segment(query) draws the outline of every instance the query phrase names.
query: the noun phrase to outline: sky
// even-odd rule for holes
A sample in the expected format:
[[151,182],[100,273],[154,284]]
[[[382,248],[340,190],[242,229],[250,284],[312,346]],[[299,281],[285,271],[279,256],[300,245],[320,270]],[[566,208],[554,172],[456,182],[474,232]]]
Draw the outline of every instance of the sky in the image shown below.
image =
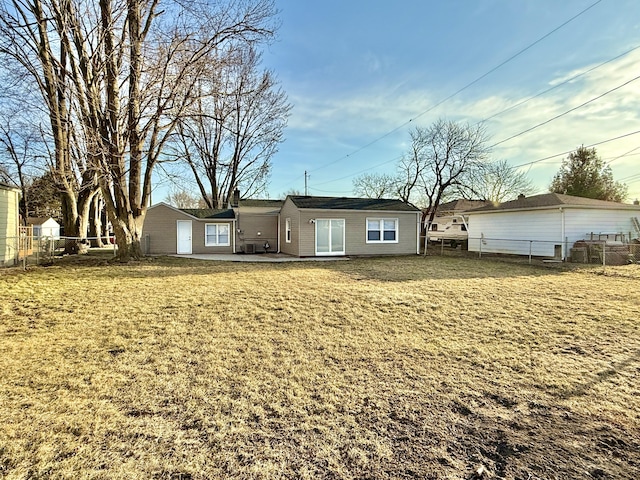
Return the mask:
[[613,171],[614,179],[628,184],[628,202],[640,197],[640,77],[640,6],[636,0],[394,0],[325,0],[321,1],[275,0],[281,22],[276,41],[264,49],[263,64],[276,74],[293,107],[279,152],[274,156],[269,198],[280,198],[292,190],[304,192],[306,170],[309,195],[353,196],[353,179],[364,173],[394,173],[397,159],[409,149],[412,127],[427,127],[440,118],[472,124],[485,120],[492,160],[503,160],[525,172],[540,193],[545,193],[566,154],[581,145],[594,146]]

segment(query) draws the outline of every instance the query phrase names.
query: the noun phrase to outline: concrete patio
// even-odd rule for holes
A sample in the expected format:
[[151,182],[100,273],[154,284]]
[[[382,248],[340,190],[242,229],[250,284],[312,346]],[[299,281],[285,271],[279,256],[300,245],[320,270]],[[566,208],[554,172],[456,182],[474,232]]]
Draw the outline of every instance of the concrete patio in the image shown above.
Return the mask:
[[305,262],[313,261],[317,262],[336,261],[342,261],[349,260],[349,257],[344,256],[334,257],[307,257],[301,258],[283,254],[271,253],[263,253],[261,254],[192,254],[170,255],[179,258],[186,258],[202,260],[217,261],[240,262],[267,263],[300,262]]

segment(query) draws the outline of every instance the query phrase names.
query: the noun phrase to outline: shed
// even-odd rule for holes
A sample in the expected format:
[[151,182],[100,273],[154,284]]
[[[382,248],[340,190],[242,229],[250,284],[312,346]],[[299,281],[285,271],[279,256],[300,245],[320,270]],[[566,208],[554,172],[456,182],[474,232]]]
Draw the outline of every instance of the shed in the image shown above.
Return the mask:
[[540,256],[566,259],[574,242],[588,238],[592,233],[617,232],[633,237],[639,236],[633,220],[640,216],[640,206],[551,193],[527,197],[521,196],[515,200],[495,205],[491,205],[468,211],[469,251]]
[[33,226],[33,237],[47,237],[56,240],[60,238],[60,224],[56,220],[51,217],[29,217],[27,220],[27,225]]

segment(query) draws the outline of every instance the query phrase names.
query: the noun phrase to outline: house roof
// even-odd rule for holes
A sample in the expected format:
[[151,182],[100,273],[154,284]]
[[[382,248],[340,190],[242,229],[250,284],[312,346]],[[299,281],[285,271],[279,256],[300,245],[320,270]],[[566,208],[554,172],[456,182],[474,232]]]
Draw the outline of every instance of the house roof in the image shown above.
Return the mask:
[[359,210],[364,211],[368,210],[381,211],[405,211],[416,212],[420,210],[412,205],[396,199],[381,199],[359,198],[335,197],[299,196],[288,196],[297,208],[305,209],[351,210]]
[[521,210],[540,209],[556,207],[579,207],[609,209],[625,209],[638,210],[639,206],[613,202],[554,193],[549,193],[528,197],[520,197],[515,200],[495,205],[493,204],[471,210],[468,213],[476,213],[500,211],[511,210]]
[[194,217],[201,219],[234,219],[235,217],[234,211],[231,209],[177,209]]
[[3,189],[16,191],[20,191],[20,189],[16,187],[15,186],[0,182],[0,188]]
[[265,199],[243,199],[239,201],[239,207],[269,207],[280,208],[284,202],[283,200]]

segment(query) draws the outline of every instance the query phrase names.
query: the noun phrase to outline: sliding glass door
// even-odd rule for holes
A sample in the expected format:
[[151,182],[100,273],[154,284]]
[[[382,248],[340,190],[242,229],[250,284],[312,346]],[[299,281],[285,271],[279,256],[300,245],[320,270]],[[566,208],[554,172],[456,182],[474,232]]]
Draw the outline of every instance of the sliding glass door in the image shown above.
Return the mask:
[[317,219],[315,224],[316,226],[316,255],[345,255],[345,219]]

